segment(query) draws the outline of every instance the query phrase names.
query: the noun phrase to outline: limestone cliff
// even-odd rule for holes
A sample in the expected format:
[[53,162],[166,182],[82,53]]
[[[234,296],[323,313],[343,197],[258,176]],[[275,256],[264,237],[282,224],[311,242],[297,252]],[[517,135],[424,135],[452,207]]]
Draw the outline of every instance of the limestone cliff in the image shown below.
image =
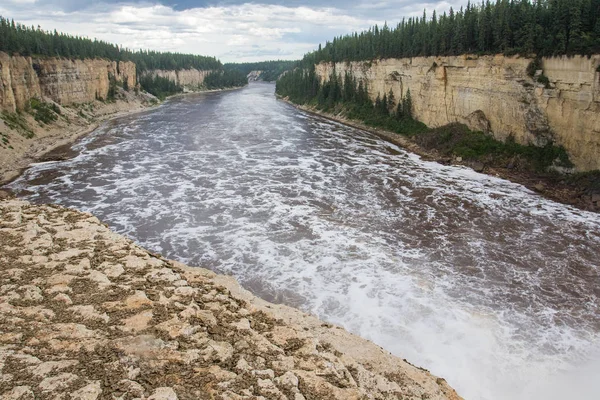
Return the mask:
[[126,238],[112,232],[91,215],[55,206],[34,206],[22,201],[0,201],[0,377],[0,399],[44,399],[49,398],[94,399],[222,399],[227,400],[276,399],[280,400],[333,399],[402,399],[461,400],[445,381],[394,356],[374,344],[291,308],[262,301],[241,288],[234,279],[164,259],[139,247]]
[[208,75],[214,71],[211,70],[184,69],[180,70],[152,70],[143,73],[148,75],[157,76],[168,79],[174,82],[185,89],[192,90],[196,90],[200,88]]
[[67,105],[91,102],[98,98],[106,98],[109,90],[111,76],[122,84],[126,83],[132,89],[136,84],[136,68],[134,62],[118,62],[99,59],[74,60],[62,58],[38,58],[15,56],[10,56],[0,51],[0,109],[12,112],[25,109],[32,97],[49,99],[61,105]]
[[370,96],[374,100],[378,94],[382,96],[392,90],[396,99],[402,98],[410,88],[415,117],[431,127],[438,127],[453,122],[466,123],[471,129],[484,131],[503,141],[512,135],[518,143],[542,146],[550,141],[564,146],[578,171],[584,171],[600,169],[600,72],[600,54],[589,58],[580,56],[543,58],[543,74],[549,78],[550,84],[546,87],[528,76],[526,69],[532,60],[527,58],[498,56],[465,56],[454,57],[424,57],[401,59],[389,59],[364,62],[348,62],[333,64],[322,63],[316,66],[317,73],[322,80],[327,80],[333,70],[343,76],[347,72],[367,82]]
[[[118,86],[132,88],[136,86],[136,65],[132,62],[117,62],[99,59],[74,60],[62,58],[39,58],[11,56],[0,51],[0,183],[12,179],[31,162],[38,160],[47,152],[68,143],[97,126],[100,121],[123,113],[142,109],[158,101],[152,95],[132,90],[127,91]],[[36,103],[46,108],[46,118],[36,118],[37,112],[29,107],[33,97],[41,101]],[[119,85],[115,88],[114,102],[99,101],[107,98],[112,79]]]
[[255,82],[260,80],[262,75],[263,71],[257,70],[253,71],[252,71],[247,75],[249,82]]

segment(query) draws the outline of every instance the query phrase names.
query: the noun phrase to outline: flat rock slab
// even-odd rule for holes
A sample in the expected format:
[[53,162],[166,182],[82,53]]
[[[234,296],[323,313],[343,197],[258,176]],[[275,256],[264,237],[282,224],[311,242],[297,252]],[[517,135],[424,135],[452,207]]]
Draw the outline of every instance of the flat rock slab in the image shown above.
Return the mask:
[[114,233],[93,216],[56,206],[36,206],[19,200],[2,200],[0,204],[0,399],[165,399],[291,399],[461,399],[445,381],[394,356],[374,344],[292,308],[267,303],[241,288],[234,279],[164,259],[141,248],[128,239]]

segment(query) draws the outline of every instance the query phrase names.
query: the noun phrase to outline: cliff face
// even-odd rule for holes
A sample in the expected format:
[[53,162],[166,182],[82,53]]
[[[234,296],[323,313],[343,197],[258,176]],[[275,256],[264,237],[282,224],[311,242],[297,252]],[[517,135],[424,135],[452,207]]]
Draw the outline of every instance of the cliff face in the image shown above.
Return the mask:
[[186,89],[198,89],[203,84],[205,77],[214,71],[210,70],[185,69],[181,70],[152,70],[145,73],[153,76],[157,76],[168,79],[174,82],[178,85]]
[[136,85],[136,68],[134,62],[117,62],[98,59],[72,60],[59,58],[37,59],[29,57],[9,56],[5,53],[0,52],[0,109],[12,112],[25,109],[30,99],[34,97],[40,98],[45,97],[61,105],[92,102],[98,97],[106,98],[108,93],[111,74],[122,85],[125,81],[131,89]]
[[42,92],[37,74],[33,68],[31,58],[19,57],[9,57],[6,53],[0,52],[0,109],[12,112],[22,109],[24,109],[30,98],[35,97],[41,97]]
[[367,81],[370,95],[374,101],[378,94],[382,96],[392,90],[396,99],[401,99],[410,88],[413,104],[414,117],[431,127],[438,127],[454,122],[464,123],[472,129],[487,132],[502,141],[512,135],[518,143],[542,146],[550,141],[565,147],[578,171],[600,170],[600,73],[596,71],[600,63],[600,55],[589,58],[578,56],[572,58],[560,57],[543,59],[543,74],[549,78],[550,89],[528,77],[526,70],[532,59],[498,56],[427,57],[330,64],[322,63],[315,67],[320,80],[327,80],[333,70],[342,75],[349,71],[355,78]]
[[247,76],[249,81],[254,82],[259,81],[263,72],[264,71],[255,70],[257,71],[251,71]]

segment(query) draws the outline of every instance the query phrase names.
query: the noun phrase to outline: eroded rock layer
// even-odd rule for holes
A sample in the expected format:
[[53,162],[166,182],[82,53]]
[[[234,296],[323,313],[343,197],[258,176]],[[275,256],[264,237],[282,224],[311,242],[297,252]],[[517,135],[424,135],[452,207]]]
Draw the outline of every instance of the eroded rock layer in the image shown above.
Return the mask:
[[144,73],[154,76],[157,76],[168,79],[185,89],[192,90],[197,90],[201,88],[206,77],[214,71],[208,70],[186,69],[180,70],[152,70]]
[[134,89],[136,83],[136,67],[134,62],[119,62],[97,59],[74,60],[63,58],[39,58],[11,56],[0,51],[0,109],[12,112],[26,109],[31,98],[49,99],[59,104],[64,105],[87,103],[99,99],[106,99],[109,91],[111,76],[120,84]]
[[266,303],[240,288],[234,280],[200,268],[191,268],[150,253],[110,230],[91,215],[55,206],[35,206],[21,201],[0,201],[0,397],[4,399],[290,399],[460,399],[446,382],[393,356],[370,342],[288,307]]
[[504,140],[511,136],[519,143],[542,146],[551,141],[565,147],[577,169],[583,171],[600,169],[600,71],[600,55],[589,57],[578,56],[546,58],[542,59],[543,73],[549,80],[548,86],[527,75],[527,68],[532,60],[518,57],[465,55],[454,57],[424,57],[330,64],[324,63],[317,65],[316,72],[325,81],[334,70],[343,77],[346,72],[367,82],[371,99],[382,96],[392,90],[396,99],[401,99],[410,88],[416,118],[431,127],[438,127],[454,122],[464,123],[472,129],[492,133],[497,139]]

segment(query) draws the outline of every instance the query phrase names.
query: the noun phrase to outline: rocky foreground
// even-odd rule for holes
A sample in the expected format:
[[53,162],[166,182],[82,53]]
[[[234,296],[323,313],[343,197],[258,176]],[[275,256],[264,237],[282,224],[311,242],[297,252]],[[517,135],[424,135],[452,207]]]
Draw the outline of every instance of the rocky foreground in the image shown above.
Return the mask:
[[395,357],[372,343],[289,307],[270,304],[255,297],[240,287],[234,279],[164,259],[137,246],[131,241],[111,231],[92,215],[56,206],[35,206],[23,201],[0,201],[0,399],[151,399],[155,400],[194,399],[461,399],[444,380]]

